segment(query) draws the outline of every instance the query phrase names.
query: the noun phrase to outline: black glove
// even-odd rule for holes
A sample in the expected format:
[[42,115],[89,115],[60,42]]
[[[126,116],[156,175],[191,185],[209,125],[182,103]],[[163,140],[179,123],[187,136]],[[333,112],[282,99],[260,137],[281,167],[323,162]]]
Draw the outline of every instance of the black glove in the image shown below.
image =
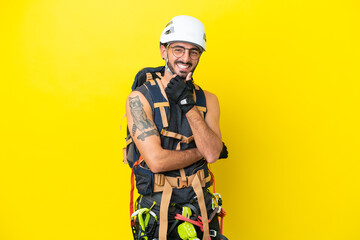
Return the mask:
[[166,88],[165,91],[168,97],[173,101],[180,106],[180,108],[185,114],[196,104],[193,98],[193,93],[192,91],[185,82],[184,79],[179,76],[175,76],[177,77],[171,79]]
[[194,84],[192,79],[184,82],[186,83],[189,90],[193,93],[193,92],[195,88]]
[[224,159],[228,158],[228,154],[227,147],[226,147],[224,142],[223,141],[223,146],[222,150],[218,159]]

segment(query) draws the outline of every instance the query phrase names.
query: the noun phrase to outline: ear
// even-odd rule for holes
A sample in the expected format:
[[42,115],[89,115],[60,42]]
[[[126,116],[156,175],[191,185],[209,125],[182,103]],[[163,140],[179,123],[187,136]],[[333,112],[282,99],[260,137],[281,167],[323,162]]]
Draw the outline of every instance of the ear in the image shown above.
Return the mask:
[[166,49],[167,48],[163,45],[161,45],[160,48],[161,55],[162,59],[164,59],[165,60],[167,56]]

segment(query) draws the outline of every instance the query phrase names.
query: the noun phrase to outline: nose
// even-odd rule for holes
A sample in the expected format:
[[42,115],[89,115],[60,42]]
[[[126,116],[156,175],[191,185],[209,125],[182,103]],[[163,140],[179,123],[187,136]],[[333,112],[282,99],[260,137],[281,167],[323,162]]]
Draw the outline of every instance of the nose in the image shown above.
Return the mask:
[[185,51],[182,57],[181,58],[184,62],[185,63],[190,62],[191,58],[190,60],[190,50],[189,49],[185,49]]

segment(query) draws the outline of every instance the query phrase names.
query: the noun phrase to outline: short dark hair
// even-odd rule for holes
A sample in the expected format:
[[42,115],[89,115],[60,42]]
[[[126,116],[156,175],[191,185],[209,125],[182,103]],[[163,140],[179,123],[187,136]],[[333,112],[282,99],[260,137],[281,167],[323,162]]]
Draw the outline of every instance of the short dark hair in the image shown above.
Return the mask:
[[160,46],[164,46],[166,49],[169,44],[167,43],[161,43],[160,41]]

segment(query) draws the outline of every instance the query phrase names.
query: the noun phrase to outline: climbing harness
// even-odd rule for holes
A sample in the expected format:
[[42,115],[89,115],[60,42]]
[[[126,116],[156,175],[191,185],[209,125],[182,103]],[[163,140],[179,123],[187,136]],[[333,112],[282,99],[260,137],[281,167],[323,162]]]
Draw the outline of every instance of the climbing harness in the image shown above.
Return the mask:
[[[196,231],[194,236],[194,226],[199,227],[203,233],[203,240],[207,240],[222,233],[222,219],[221,220],[221,233],[209,228],[209,222],[216,216],[223,218],[225,216],[225,212],[222,207],[221,194],[213,194],[212,205],[214,210],[208,218],[203,191],[212,185],[215,193],[215,179],[205,160],[203,165],[196,167],[191,175],[186,175],[184,168],[179,170],[180,176],[176,177],[158,173],[154,174],[147,166],[135,145],[128,130],[128,135],[126,139],[127,147],[123,149],[124,159],[132,169],[131,180],[130,203],[130,208],[131,224],[135,240],[143,239],[148,240],[152,240],[155,229],[159,225],[159,240],[166,240],[168,233],[173,231],[178,223],[184,222],[177,226],[177,230],[180,237],[184,239],[197,240]],[[139,72],[136,77],[133,86],[133,90],[138,86],[143,85],[147,88],[153,103],[153,116],[154,122],[161,136],[177,139],[176,150],[181,150],[181,144],[188,144],[195,140],[192,136],[188,137],[168,130],[169,122],[168,123],[170,105],[163,87],[160,80],[165,69],[163,66],[156,68],[147,68]],[[191,188],[194,190],[200,211],[200,215],[196,209],[189,204],[189,206],[184,205],[183,214],[178,214],[175,216],[176,222],[168,230],[168,211],[173,189]],[[154,205],[150,208],[141,208],[135,211],[134,210],[133,194],[135,186],[135,177],[136,179],[136,186],[140,195],[148,195],[155,193],[162,192],[160,207],[160,216],[156,216],[151,209]],[[205,97],[204,93],[199,86],[195,85],[194,96],[198,109],[204,118],[207,111]]]

